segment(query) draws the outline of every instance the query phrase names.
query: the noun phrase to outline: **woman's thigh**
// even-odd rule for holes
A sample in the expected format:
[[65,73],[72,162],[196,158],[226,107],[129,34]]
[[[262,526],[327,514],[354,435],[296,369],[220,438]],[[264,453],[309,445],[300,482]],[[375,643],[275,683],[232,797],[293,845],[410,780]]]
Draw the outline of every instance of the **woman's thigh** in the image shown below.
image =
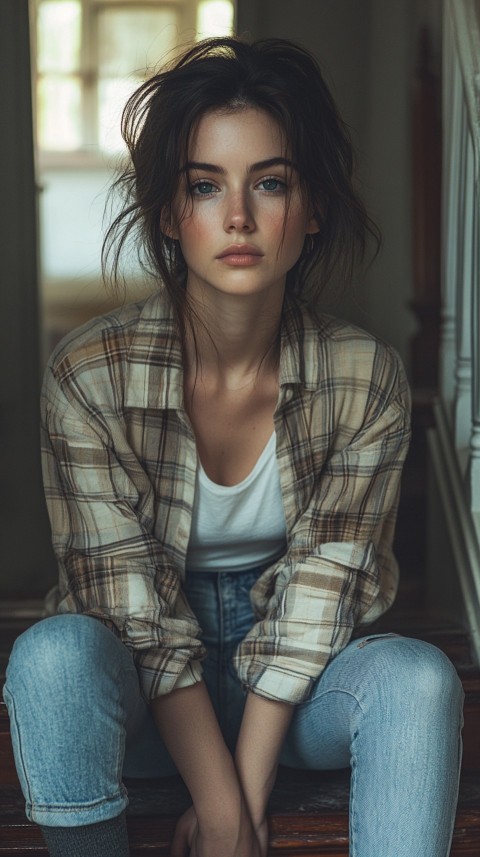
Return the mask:
[[350,815],[350,854],[354,857],[443,857],[449,853],[455,816],[460,768],[463,689],[454,668],[442,652],[427,643],[394,635],[357,639],[333,660],[317,683],[309,701],[297,708],[281,760],[287,765],[318,769],[351,766]]
[[[377,756],[373,749],[389,742],[404,752],[418,753],[420,739],[436,744],[446,731],[454,734],[456,747],[462,719],[463,691],[454,667],[441,651],[427,643],[393,634],[384,634],[364,637],[353,641],[329,664],[315,685],[310,698],[296,710],[282,754],[282,762],[288,766],[315,769],[329,769],[347,767],[352,763],[359,731],[372,746],[367,748],[371,763]],[[430,728],[423,729],[426,722]]]

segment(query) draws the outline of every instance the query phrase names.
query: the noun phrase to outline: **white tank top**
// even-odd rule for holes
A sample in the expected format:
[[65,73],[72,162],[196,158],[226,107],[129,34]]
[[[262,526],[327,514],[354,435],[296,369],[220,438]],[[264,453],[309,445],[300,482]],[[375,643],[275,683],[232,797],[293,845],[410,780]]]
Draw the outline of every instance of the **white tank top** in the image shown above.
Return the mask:
[[243,481],[233,486],[222,486],[210,480],[200,463],[198,467],[190,538],[187,556],[187,570],[192,571],[241,571],[272,563],[286,551],[286,528],[276,456],[276,437],[274,432],[252,471]]

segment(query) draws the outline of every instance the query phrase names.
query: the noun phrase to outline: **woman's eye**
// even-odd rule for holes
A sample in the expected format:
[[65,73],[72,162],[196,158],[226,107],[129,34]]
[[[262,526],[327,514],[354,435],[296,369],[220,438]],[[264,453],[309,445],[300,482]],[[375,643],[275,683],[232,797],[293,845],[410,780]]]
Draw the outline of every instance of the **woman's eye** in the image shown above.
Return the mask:
[[263,180],[259,183],[263,190],[272,192],[285,190],[285,183],[279,179],[275,178],[268,178]]
[[216,187],[213,183],[206,181],[200,181],[192,185],[192,192],[196,195],[208,195],[216,191]]

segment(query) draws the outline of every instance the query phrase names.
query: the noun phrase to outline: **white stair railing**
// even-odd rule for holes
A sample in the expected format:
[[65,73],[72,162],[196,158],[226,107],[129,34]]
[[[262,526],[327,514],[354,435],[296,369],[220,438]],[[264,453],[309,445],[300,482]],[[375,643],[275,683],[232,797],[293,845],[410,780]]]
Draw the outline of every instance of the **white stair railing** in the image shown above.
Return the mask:
[[450,549],[442,565],[442,556],[435,556],[436,567],[429,571],[433,596],[439,588],[448,592],[454,577],[459,581],[463,605],[462,610],[470,629],[474,646],[480,663],[480,280],[480,0],[444,0],[443,87],[442,268],[442,317],[440,351],[440,382],[439,399],[435,409],[435,427],[430,434],[430,450],[435,489],[441,500],[440,518],[430,526],[430,544],[439,540],[442,525],[448,531]]
[[476,0],[445,0],[444,32],[443,115],[444,138],[443,177],[443,300],[440,362],[441,370],[441,399],[460,473],[465,482],[465,496],[480,541],[480,326],[479,273],[480,217],[480,2]]

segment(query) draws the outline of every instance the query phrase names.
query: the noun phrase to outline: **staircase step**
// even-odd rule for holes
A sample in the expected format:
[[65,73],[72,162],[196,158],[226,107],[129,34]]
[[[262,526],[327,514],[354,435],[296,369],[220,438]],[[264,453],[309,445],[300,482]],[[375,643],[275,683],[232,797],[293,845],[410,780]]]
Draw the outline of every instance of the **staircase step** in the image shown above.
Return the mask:
[[[290,857],[309,854],[313,857],[348,856],[348,825],[349,771],[321,772],[309,772],[281,769],[270,803],[270,855],[281,854]],[[130,801],[127,814],[132,857],[154,853],[160,855],[167,854],[176,819],[189,803],[186,789],[177,777],[160,780],[126,780]],[[47,854],[37,827],[24,819],[23,798],[18,787],[1,786],[0,791],[0,805],[6,808],[0,817],[0,857],[12,857],[19,854],[38,855]],[[454,838],[450,857],[478,856],[478,840],[480,836],[480,781],[476,774],[462,776]]]

